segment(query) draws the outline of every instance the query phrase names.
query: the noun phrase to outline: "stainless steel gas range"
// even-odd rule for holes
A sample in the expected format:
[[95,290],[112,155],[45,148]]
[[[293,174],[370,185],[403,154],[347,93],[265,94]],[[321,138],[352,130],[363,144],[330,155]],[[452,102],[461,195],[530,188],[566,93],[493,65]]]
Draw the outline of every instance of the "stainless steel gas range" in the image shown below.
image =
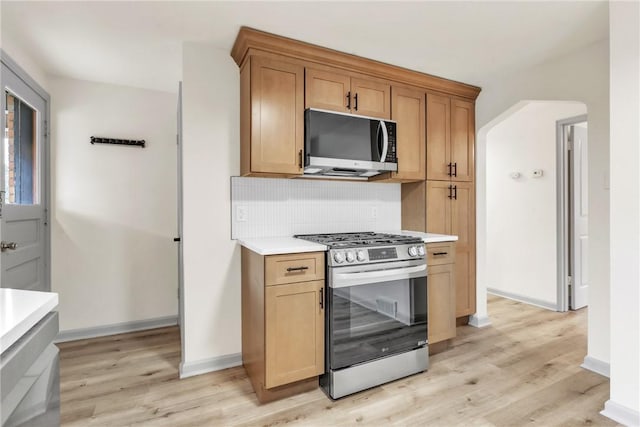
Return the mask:
[[330,397],[336,399],[371,387],[426,370],[428,365],[427,320],[427,270],[424,245],[421,239],[408,236],[368,232],[354,233],[299,235],[295,237],[329,246],[327,257],[327,295],[325,356],[326,366],[325,373],[320,379],[320,385]]

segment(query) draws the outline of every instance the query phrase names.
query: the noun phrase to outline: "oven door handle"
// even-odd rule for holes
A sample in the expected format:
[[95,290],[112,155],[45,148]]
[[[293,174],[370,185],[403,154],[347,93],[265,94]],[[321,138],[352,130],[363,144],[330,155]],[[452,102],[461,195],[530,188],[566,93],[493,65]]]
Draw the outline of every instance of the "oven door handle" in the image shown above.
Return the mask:
[[331,276],[330,287],[334,288],[338,288],[377,283],[398,280],[402,280],[423,277],[427,277],[427,263],[416,266],[363,271],[355,272],[344,272],[346,273],[334,272]]

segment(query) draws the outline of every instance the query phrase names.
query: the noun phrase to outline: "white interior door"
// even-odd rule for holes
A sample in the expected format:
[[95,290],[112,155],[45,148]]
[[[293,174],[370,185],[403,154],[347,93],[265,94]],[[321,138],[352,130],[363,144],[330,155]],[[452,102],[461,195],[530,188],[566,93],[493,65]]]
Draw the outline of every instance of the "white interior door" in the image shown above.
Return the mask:
[[570,237],[572,246],[571,255],[572,284],[569,303],[572,310],[580,309],[588,305],[588,290],[589,286],[588,271],[589,238],[588,231],[588,152],[587,125],[584,123],[571,126],[570,135],[572,148],[571,153],[571,180],[572,184],[571,195],[571,214],[570,219],[572,232]]
[[45,273],[46,253],[45,210],[46,206],[45,163],[46,101],[9,68],[3,61],[0,77],[2,89],[2,125],[3,133],[0,188],[2,199],[0,203],[0,236],[2,244],[0,262],[0,287],[32,290],[48,291],[50,287]]

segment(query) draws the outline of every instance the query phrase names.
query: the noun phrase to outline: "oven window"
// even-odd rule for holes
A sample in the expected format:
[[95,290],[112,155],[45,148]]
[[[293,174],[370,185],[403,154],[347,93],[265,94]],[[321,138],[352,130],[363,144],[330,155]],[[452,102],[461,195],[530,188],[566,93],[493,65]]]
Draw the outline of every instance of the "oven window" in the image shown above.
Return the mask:
[[339,288],[328,288],[330,309],[327,334],[330,368],[335,370],[394,354],[412,350],[425,344],[427,339],[427,277],[400,280]]

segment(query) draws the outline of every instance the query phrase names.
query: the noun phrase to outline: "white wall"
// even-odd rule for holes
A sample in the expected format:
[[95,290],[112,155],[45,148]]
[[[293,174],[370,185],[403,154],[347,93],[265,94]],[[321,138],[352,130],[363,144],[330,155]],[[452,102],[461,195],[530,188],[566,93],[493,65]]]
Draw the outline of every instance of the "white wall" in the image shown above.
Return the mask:
[[36,81],[43,89],[48,90],[48,77],[44,70],[32,56],[20,46],[19,42],[15,40],[13,34],[2,29],[0,39],[0,46],[4,52],[10,56],[22,69],[28,73],[30,77]]
[[[304,179],[274,179],[235,177],[232,180],[232,238],[287,236],[298,234],[370,231],[392,231],[401,229],[401,191],[400,184],[338,181],[327,181]],[[246,213],[245,221],[238,221],[236,209],[240,206],[244,208]]]
[[478,137],[476,154],[477,226],[477,312],[475,317],[481,321],[486,315],[487,262],[486,251],[486,136],[489,129],[511,112],[507,111],[523,100],[562,100],[583,102],[587,107],[589,118],[589,202],[590,262],[589,269],[590,287],[589,291],[590,303],[589,309],[588,356],[605,363],[609,363],[609,196],[608,185],[609,163],[609,69],[608,65],[609,51],[608,41],[605,40],[555,60],[506,76],[496,76],[496,80],[484,86],[476,104]]
[[[51,77],[49,87],[52,100],[51,109],[52,267],[52,290],[59,293],[60,330],[65,331],[177,315],[177,250],[172,240],[176,232],[176,95],[168,93]],[[146,139],[147,148],[106,145],[90,145],[91,135],[130,139]]]
[[185,43],[183,47],[183,220],[184,280],[185,309],[183,369],[188,370],[198,362],[206,363],[220,356],[239,353],[241,349],[240,283],[240,249],[231,238],[230,197],[230,176],[239,174],[239,71],[228,52],[205,44]]
[[604,414],[626,425],[640,425],[640,200],[640,2],[611,2],[609,6],[610,16],[610,64],[611,172],[611,346],[610,399],[606,404]]
[[[556,135],[556,120],[587,114],[585,105],[580,103],[560,102],[531,102],[491,129],[487,135],[486,160],[487,248],[487,285],[490,292],[494,291],[553,309],[557,307],[557,242]],[[535,179],[532,175],[534,169],[541,169],[544,175]],[[510,176],[517,171],[521,176],[515,179]]]

